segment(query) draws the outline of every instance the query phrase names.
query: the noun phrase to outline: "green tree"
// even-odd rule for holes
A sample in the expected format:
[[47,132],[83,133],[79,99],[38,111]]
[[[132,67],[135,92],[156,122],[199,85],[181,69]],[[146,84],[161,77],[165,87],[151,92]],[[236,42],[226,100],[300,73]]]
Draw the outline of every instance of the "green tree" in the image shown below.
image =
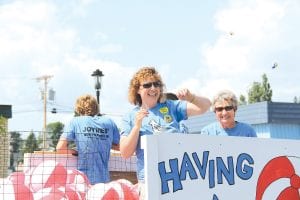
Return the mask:
[[33,153],[35,151],[41,150],[39,149],[39,145],[35,135],[33,132],[29,132],[31,133],[29,135],[25,141],[23,151],[23,153]]
[[19,132],[10,132],[10,144],[12,148],[11,151],[15,153],[19,152],[21,147],[22,147],[22,145],[23,141]]
[[246,97],[244,95],[240,95],[239,101],[239,105],[246,105],[247,104]]
[[251,103],[260,102],[261,100],[262,93],[261,84],[258,82],[253,82],[253,83],[249,91],[248,92],[248,102]]
[[21,149],[23,142],[23,141],[19,132],[10,132],[10,147],[11,145],[10,153],[11,151],[10,158],[10,167],[13,171],[15,168],[15,167],[18,163],[18,162],[22,160],[23,156],[22,151],[21,153]]
[[273,92],[267,78],[266,74],[263,74],[262,77],[262,95],[261,100],[264,101],[272,101],[272,96]]
[[60,122],[56,122],[48,124],[46,128],[51,140],[49,146],[55,148],[62,133],[64,128],[64,124]]
[[293,102],[296,103],[300,103],[300,97],[297,98],[297,96],[294,96],[294,98]]
[[248,103],[252,103],[266,101],[272,101],[272,93],[273,93],[267,77],[266,74],[263,74],[262,77],[262,83],[254,81],[252,85],[248,92]]

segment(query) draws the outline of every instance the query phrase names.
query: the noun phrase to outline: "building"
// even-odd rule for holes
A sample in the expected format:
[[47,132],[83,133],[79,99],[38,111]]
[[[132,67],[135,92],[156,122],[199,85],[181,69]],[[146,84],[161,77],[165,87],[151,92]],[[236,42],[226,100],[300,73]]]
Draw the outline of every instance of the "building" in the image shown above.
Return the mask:
[[[265,101],[247,105],[239,106],[236,115],[236,120],[238,121],[245,122],[251,124],[257,133],[258,137],[263,138],[271,138],[294,139],[300,139],[300,104],[295,103],[273,102],[269,102]],[[189,127],[189,133],[199,133],[202,128],[206,125],[212,122],[216,121],[214,112],[210,111],[200,116],[192,117],[184,123]]]
[[11,105],[0,105],[0,178],[3,178],[7,176],[9,163],[10,159],[9,150],[9,143],[8,124],[8,119],[12,117],[12,114]]

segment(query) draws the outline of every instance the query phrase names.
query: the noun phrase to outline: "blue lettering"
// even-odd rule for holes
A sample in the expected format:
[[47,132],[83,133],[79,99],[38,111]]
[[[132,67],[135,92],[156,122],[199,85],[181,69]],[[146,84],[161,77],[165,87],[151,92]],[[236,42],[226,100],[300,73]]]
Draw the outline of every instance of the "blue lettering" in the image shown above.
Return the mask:
[[[158,162],[158,168],[161,181],[161,193],[163,194],[171,192],[170,191],[168,182],[172,180],[173,192],[183,189],[182,181],[186,180],[188,175],[191,180],[198,179],[198,175],[196,170],[196,166],[202,179],[208,178],[209,188],[214,188],[217,180],[217,184],[224,184],[223,176],[229,185],[235,185],[235,172],[239,178],[243,180],[247,180],[251,178],[253,174],[253,168],[254,160],[249,154],[245,153],[241,153],[237,158],[235,166],[232,156],[228,156],[225,161],[225,159],[221,157],[216,157],[216,159],[209,159],[209,151],[204,151],[202,154],[202,159],[197,156],[199,155],[195,152],[192,153],[193,163],[190,158],[188,153],[184,152],[182,159],[181,165],[179,170],[179,164],[178,158],[173,159],[169,159],[169,167],[170,171],[167,172],[166,167],[166,162]],[[218,200],[218,198],[214,193],[213,200]]]
[[226,168],[225,164],[222,158],[221,157],[217,157],[216,159],[217,169],[217,179],[218,184],[223,184],[223,180],[222,175],[224,175],[224,176],[229,184],[229,185],[233,185],[234,183],[234,169],[233,158],[231,157],[227,157],[227,162],[228,168]]
[[204,151],[202,157],[202,165],[200,162],[198,156],[196,152],[192,153],[192,156],[197,167],[199,171],[200,175],[203,178],[201,179],[205,179],[206,172],[208,160],[209,153],[208,151]]
[[252,165],[254,164],[254,160],[253,159],[249,154],[243,153],[239,155],[237,159],[236,170],[236,172],[239,178],[241,178],[243,180],[247,180],[251,178],[253,174],[253,167],[250,166],[246,164],[244,164],[244,160],[245,161],[249,162],[247,163]]
[[161,184],[162,194],[169,193],[168,181],[173,181],[173,192],[176,192],[177,190],[181,190],[183,189],[179,174],[178,167],[178,159],[170,159],[169,162],[171,172],[166,172],[165,163],[166,162],[161,162],[158,164],[158,168],[161,180]]
[[209,160],[209,188],[211,188],[215,187],[215,173],[214,162],[215,164],[214,160]]
[[193,180],[193,179],[197,179],[198,177],[191,161],[187,153],[185,151],[183,158],[181,166],[180,175],[180,180],[186,180],[186,174],[189,173],[189,177]]

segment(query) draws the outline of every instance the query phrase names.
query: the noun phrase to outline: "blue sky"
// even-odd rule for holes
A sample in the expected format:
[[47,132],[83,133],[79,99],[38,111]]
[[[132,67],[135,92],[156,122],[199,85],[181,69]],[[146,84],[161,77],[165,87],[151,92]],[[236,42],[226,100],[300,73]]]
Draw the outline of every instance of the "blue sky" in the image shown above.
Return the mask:
[[[150,1],[126,0],[86,0],[62,1],[0,0],[0,64],[1,68],[0,79],[0,104],[12,104],[13,118],[9,120],[9,131],[43,130],[43,104],[40,98],[41,83],[34,79],[44,75],[53,75],[49,82],[48,87],[56,91],[55,101],[48,104],[48,109],[57,108],[57,114],[47,113],[47,123],[58,121],[66,123],[71,119],[75,100],[78,96],[86,93],[95,94],[91,73],[98,68],[104,73],[101,95],[101,111],[107,113],[118,123],[121,116],[132,107],[127,100],[127,91],[130,78],[139,67],[147,65],[155,66],[162,75],[168,91],[175,91],[180,88],[187,87],[192,91],[210,98],[220,89],[231,89],[239,96],[246,93],[253,81],[261,81],[262,74],[266,73],[273,90],[273,101],[292,102],[295,95],[300,98],[299,73],[300,28],[300,0],[224,0],[206,1],[192,0],[188,1],[154,0]],[[272,69],[273,63],[278,63],[278,68]]]

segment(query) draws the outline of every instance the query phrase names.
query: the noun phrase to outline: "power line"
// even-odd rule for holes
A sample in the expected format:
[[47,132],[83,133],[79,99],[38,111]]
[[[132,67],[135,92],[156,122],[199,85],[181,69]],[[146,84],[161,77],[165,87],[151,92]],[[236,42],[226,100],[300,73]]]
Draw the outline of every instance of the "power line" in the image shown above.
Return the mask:
[[36,112],[40,112],[43,110],[38,109],[40,110],[25,110],[17,111],[13,111],[13,114],[20,114],[25,113]]
[[17,80],[22,79],[30,79],[32,78],[25,76],[23,76],[19,75],[21,76],[17,76],[11,75],[13,76],[0,76],[0,79],[19,79]]
[[73,110],[74,109],[73,106],[68,106],[60,104],[58,104],[55,102],[48,102],[48,104],[49,104],[56,107],[64,108]]

